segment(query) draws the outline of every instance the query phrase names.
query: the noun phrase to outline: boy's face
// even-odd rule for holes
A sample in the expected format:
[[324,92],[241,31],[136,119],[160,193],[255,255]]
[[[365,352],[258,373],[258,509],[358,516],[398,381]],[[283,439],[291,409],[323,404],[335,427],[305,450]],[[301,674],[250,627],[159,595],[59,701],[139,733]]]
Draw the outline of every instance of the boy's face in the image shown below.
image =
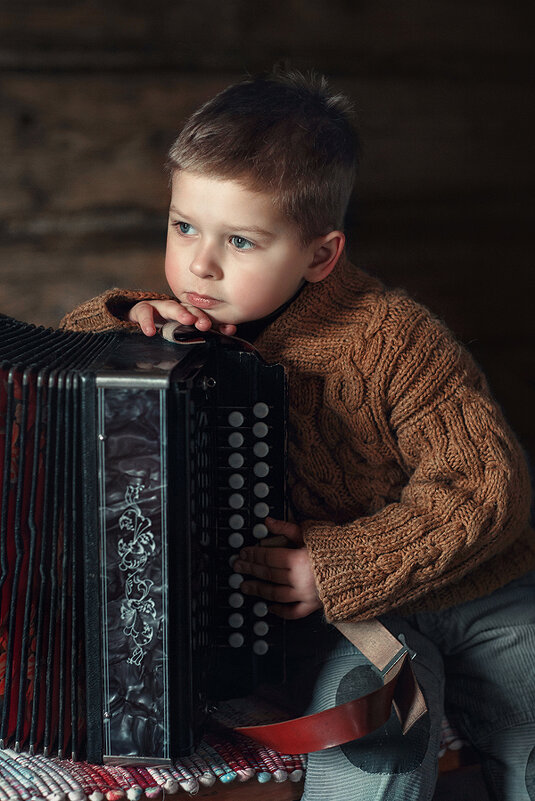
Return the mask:
[[218,179],[187,171],[179,171],[173,176],[165,265],[166,279],[176,298],[195,313],[195,308],[201,309],[216,322],[236,324],[262,318],[275,310],[293,296],[303,281],[318,281],[326,276],[338,258],[329,258],[333,247],[332,241],[342,237],[341,250],[343,246],[343,234],[335,231],[303,247],[296,226],[284,218],[276,209],[269,193],[253,192],[237,181]]

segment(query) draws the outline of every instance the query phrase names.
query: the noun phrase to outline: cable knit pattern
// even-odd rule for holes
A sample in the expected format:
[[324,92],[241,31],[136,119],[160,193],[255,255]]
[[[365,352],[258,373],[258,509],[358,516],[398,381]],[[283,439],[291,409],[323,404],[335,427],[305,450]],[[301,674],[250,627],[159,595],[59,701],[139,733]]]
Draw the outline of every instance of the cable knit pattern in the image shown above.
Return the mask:
[[[290,391],[290,492],[295,517],[301,521],[327,620],[366,619],[395,609],[403,613],[424,609],[437,609],[483,595],[535,567],[535,539],[528,523],[530,499],[529,478],[523,454],[471,357],[440,322],[401,291],[387,290],[381,283],[344,261],[323,283],[307,285],[291,306],[263,331],[255,343],[268,361],[281,361],[288,371]],[[61,324],[66,328],[110,330],[99,327],[111,308],[108,293],[72,312]],[[113,302],[123,307],[140,296],[114,289]],[[90,305],[94,304],[94,321],[87,316]]]
[[65,330],[78,331],[106,332],[116,330],[121,330],[133,332],[139,331],[139,326],[125,319],[130,308],[137,302],[148,298],[161,300],[168,299],[169,295],[158,293],[150,293],[140,290],[130,290],[126,293],[122,290],[114,288],[95,298],[81,304],[63,318],[59,327]]

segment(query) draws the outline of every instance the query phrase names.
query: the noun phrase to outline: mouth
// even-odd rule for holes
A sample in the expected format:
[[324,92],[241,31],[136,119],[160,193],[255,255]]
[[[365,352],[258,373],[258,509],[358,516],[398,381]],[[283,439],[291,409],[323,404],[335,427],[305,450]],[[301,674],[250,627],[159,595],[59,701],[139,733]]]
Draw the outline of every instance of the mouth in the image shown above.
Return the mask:
[[195,307],[205,309],[210,309],[221,303],[222,301],[216,298],[209,296],[201,295],[197,293],[193,292],[186,292],[185,296],[187,303]]

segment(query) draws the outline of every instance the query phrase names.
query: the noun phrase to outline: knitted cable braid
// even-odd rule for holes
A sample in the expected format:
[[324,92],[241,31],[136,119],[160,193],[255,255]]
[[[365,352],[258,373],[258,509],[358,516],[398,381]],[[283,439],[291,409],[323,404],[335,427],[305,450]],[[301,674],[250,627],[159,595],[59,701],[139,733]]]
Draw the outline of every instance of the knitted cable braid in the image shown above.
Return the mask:
[[[289,478],[293,514],[302,526],[327,620],[366,619],[394,610],[404,614],[423,609],[439,609],[484,595],[535,567],[535,539],[529,525],[530,485],[524,455],[472,358],[440,321],[400,290],[388,290],[378,281],[344,260],[324,282],[308,284],[290,306],[263,330],[255,343],[268,362],[281,362],[288,372],[290,405]],[[131,324],[120,323],[115,315],[142,298],[167,296],[113,290],[76,308],[62,322],[63,328],[79,330],[110,330],[115,327],[132,328]]]

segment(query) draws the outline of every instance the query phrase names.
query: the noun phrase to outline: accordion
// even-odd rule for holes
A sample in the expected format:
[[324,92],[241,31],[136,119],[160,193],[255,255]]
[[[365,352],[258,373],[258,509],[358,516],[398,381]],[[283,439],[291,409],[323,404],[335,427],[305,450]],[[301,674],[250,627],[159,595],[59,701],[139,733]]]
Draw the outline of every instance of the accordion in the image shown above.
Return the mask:
[[164,764],[194,749],[210,706],[221,699],[246,695],[260,683],[283,679],[285,657],[284,622],[270,615],[264,602],[240,594],[241,577],[231,566],[242,544],[256,543],[266,535],[265,516],[284,517],[286,398],[285,374],[281,365],[267,365],[247,343],[211,333],[177,343],[140,335],[69,333],[35,327],[0,315],[0,745],[99,762]]

